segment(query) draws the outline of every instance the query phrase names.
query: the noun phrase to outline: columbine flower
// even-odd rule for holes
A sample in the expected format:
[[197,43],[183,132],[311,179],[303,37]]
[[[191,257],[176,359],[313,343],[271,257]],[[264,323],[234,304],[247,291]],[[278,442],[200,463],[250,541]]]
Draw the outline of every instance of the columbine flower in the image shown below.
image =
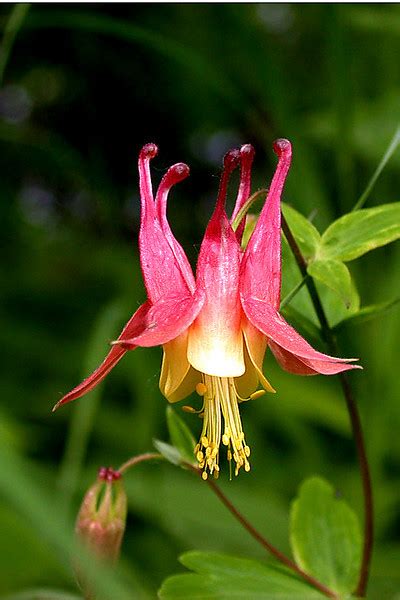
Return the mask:
[[[353,359],[339,359],[314,350],[279,314],[281,278],[281,229],[280,198],[291,160],[291,143],[281,138],[275,142],[274,148],[279,160],[264,206],[245,250],[240,247],[245,221],[243,217],[235,232],[231,226],[250,194],[251,170],[254,152],[250,144],[229,152],[225,155],[216,207],[206,230],[200,251],[195,279],[185,253],[173,235],[166,217],[167,197],[172,186],[189,175],[189,167],[182,163],[174,164],[164,175],[154,200],[150,174],[150,160],[158,154],[155,144],[146,144],[140,152],[139,163],[141,205],[141,222],[139,236],[140,261],[148,299],[130,319],[104,361],[94,373],[59,401],[56,407],[79,397],[91,390],[106,376],[128,350],[162,344],[164,353],[159,388],[170,402],[180,401],[195,390],[203,399],[203,429],[195,452],[205,480],[210,473],[218,477],[220,442],[227,447],[228,460],[235,460],[235,474],[242,466],[248,472],[250,450],[245,440],[239,412],[239,402],[260,395],[259,384],[266,392],[274,391],[262,372],[263,358],[268,345],[283,369],[300,375],[333,374],[357,367],[346,363]],[[226,216],[225,203],[229,176],[239,163],[241,170],[240,186],[231,220]]]

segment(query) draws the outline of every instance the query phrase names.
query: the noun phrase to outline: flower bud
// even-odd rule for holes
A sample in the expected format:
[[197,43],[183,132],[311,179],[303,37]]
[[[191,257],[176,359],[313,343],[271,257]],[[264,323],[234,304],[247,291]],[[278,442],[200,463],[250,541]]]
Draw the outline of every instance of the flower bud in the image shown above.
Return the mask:
[[[85,496],[78,514],[75,530],[77,538],[89,552],[94,554],[97,558],[111,564],[115,564],[118,558],[125,528],[127,511],[127,498],[120,473],[110,468],[102,467],[99,471],[97,481],[90,487]],[[83,589],[88,588],[88,583],[81,567],[76,564],[76,572],[78,581]]]

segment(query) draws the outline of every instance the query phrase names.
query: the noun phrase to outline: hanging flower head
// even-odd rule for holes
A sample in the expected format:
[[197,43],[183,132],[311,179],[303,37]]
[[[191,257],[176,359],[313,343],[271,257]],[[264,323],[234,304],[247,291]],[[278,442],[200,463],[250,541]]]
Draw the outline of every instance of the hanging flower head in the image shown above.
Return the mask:
[[[154,199],[150,174],[150,162],[157,154],[157,146],[149,143],[142,148],[139,158],[141,209],[139,244],[141,267],[148,298],[128,322],[105,359],[95,372],[60,400],[56,407],[71,401],[90,391],[106,376],[128,350],[143,347],[162,345],[164,351],[160,382],[160,390],[170,402],[179,401],[195,391],[203,398],[203,429],[195,452],[204,480],[211,474],[218,478],[220,444],[226,445],[228,460],[234,460],[236,475],[242,466],[248,472],[250,449],[246,442],[239,412],[239,403],[274,390],[262,372],[263,358],[268,345],[284,370],[300,375],[333,374],[358,367],[347,363],[355,359],[342,359],[329,356],[315,350],[279,314],[281,280],[281,223],[280,200],[285,180],[291,163],[292,149],[289,140],[279,139],[274,144],[278,164],[263,208],[245,250],[240,247],[246,218],[240,221],[235,232],[232,225],[250,194],[251,170],[254,154],[252,146],[247,144],[225,154],[216,207],[205,232],[199,254],[195,278],[185,253],[173,235],[166,217],[167,199],[171,187],[188,176],[190,168],[182,162],[171,166],[164,176]],[[239,164],[241,173],[240,183],[232,218],[228,219],[225,208],[228,182],[232,172]]]

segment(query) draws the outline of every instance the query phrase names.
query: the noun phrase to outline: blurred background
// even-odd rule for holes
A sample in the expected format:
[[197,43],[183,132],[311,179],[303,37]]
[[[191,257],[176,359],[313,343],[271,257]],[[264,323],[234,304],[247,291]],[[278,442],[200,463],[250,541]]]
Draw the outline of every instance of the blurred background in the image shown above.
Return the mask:
[[[0,139],[1,305],[0,504],[0,594],[7,599],[26,589],[55,588],[78,594],[63,545],[83,495],[102,464],[117,466],[132,455],[151,450],[153,437],[166,440],[165,401],[158,389],[161,349],[142,349],[128,354],[96,392],[52,414],[52,406],[99,363],[123,325],[145,297],[138,260],[139,197],[136,164],[139,148],[146,142],[156,142],[161,150],[151,166],[155,185],[172,162],[185,161],[191,166],[191,177],[173,191],[169,207],[170,224],[194,264],[216,194],[222,156],[230,148],[250,141],[256,148],[253,189],[268,186],[275,164],[272,141],[287,136],[294,144],[294,159],[284,198],[322,231],[331,221],[355,206],[400,122],[400,5],[190,4],[131,4],[17,5],[1,3],[0,18],[3,40],[0,68]],[[263,369],[278,392],[243,406],[242,415],[248,443],[252,446],[252,471],[229,482],[226,467],[220,481],[227,494],[281,550],[288,551],[288,506],[303,478],[318,473],[331,481],[363,518],[359,476],[344,401],[336,378],[302,378],[283,373],[268,354]],[[264,559],[263,552],[194,476],[171,466],[148,463],[133,470],[126,477],[129,500],[128,530],[123,545],[123,576],[134,598],[153,598],[166,575],[182,570],[176,556],[195,547]],[[400,387],[398,373],[400,314],[396,308],[375,320],[337,330],[342,356],[359,356],[365,371],[351,374],[364,426],[375,490],[377,539],[370,598],[399,598],[400,588]],[[394,243],[350,264],[364,306],[400,297],[400,245]],[[400,151],[389,162],[367,202],[370,207],[399,200]],[[286,252],[283,287],[289,292],[298,277]],[[327,294],[331,324],[346,316],[345,308]],[[315,321],[305,290],[292,304]],[[202,423],[195,416],[185,415],[177,408],[197,438]]]

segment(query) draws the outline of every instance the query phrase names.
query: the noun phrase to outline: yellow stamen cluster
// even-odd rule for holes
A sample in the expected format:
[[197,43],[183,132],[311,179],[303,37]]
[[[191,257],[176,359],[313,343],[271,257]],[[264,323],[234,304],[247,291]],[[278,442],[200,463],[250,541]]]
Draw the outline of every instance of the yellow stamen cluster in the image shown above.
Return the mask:
[[[241,422],[238,405],[243,399],[238,395],[233,378],[226,378],[206,375],[202,375],[202,382],[197,385],[196,390],[199,395],[203,397],[203,407],[199,413],[203,418],[203,427],[199,443],[196,446],[194,452],[202,472],[202,478],[206,480],[209,474],[218,479],[219,473],[219,451],[220,443],[227,447],[227,457],[229,461],[235,460],[235,476],[243,466],[245,471],[250,471],[250,464],[248,459],[250,455],[250,448],[246,444]],[[224,429],[222,434],[222,420],[224,424]]]

